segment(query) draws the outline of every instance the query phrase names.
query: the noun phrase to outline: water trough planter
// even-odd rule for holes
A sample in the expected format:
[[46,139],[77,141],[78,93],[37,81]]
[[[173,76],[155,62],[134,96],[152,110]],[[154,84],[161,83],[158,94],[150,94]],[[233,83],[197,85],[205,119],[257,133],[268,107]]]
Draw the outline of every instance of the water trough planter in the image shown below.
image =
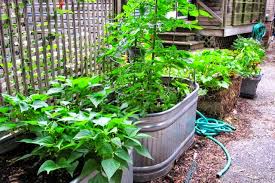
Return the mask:
[[23,139],[24,138],[26,138],[26,134],[21,133],[23,132],[18,131],[14,131],[14,132],[7,133],[5,132],[1,132],[0,137],[0,155],[4,154],[17,148],[20,143],[16,141]]
[[256,93],[258,85],[261,80],[262,76],[262,73],[261,75],[255,77],[247,78],[243,78],[242,80],[240,93],[240,97],[253,99],[254,98],[258,95]]
[[[198,96],[198,91],[199,87],[198,84],[193,84],[189,81],[184,81],[190,83],[190,85],[194,87],[194,91],[185,98],[179,103],[169,110],[158,113],[149,114],[145,118],[141,119],[141,122],[137,125],[141,128],[141,132],[148,134],[152,136],[152,138],[146,139],[142,139],[141,142],[149,151],[154,160],[152,160],[141,156],[136,153],[133,154],[134,168],[134,182],[142,182],[149,181],[158,177],[165,176],[173,166],[175,160],[193,144],[194,131]],[[168,78],[164,78],[164,81],[172,80]]]
[[217,92],[210,92],[206,95],[204,96],[200,96],[198,102],[198,110],[206,115],[210,117],[221,118],[225,117],[225,115],[229,113],[235,108],[240,91],[241,83],[241,77],[236,77],[232,79],[232,82],[228,89],[224,89]]

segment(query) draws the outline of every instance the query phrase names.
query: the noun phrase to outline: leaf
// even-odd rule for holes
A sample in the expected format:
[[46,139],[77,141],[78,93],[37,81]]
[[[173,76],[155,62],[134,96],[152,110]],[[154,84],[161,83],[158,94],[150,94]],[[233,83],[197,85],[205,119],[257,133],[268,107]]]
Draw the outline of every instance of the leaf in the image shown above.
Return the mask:
[[103,160],[101,163],[102,167],[108,178],[110,180],[111,178],[119,168],[120,167],[120,163],[117,161],[113,159],[106,159],[108,160]]
[[111,141],[112,143],[119,147],[123,146],[122,145],[121,141],[119,137],[114,137],[116,138],[112,138]]
[[34,140],[30,139],[23,139],[19,141],[21,142],[33,144],[36,144],[42,146],[50,147],[53,146],[54,140],[51,136],[47,136],[45,137],[39,137]]
[[118,149],[115,153],[116,156],[124,160],[128,163],[133,164],[133,162],[129,154],[129,153],[122,149]]
[[19,105],[21,113],[22,112],[24,112],[28,110],[29,109],[29,105],[25,102],[20,101]]
[[66,168],[67,172],[71,175],[72,178],[74,173],[74,172],[77,167],[79,163],[79,161],[77,161],[75,162],[69,166],[67,167]]
[[79,131],[75,137],[74,138],[74,139],[79,140],[86,137],[90,136],[92,134],[91,131],[90,131],[86,129]]
[[80,176],[81,178],[84,177],[88,176],[89,174],[95,171],[98,167],[98,166],[97,162],[93,159],[90,159],[86,161],[84,165]]
[[151,138],[151,136],[147,134],[141,133],[140,133],[136,135],[136,138],[140,139],[144,139]]
[[23,160],[28,158],[34,155],[32,154],[26,154],[21,157],[15,160],[18,161]]
[[135,135],[141,130],[139,128],[132,126],[134,127],[129,127],[125,128],[125,130],[128,136],[129,135],[131,137],[137,136]]
[[55,88],[50,88],[47,93],[49,95],[60,93],[64,92],[63,91],[63,88],[59,87]]
[[102,117],[98,119],[94,119],[93,122],[94,124],[99,125],[103,127],[111,120],[111,118],[103,117]]
[[48,175],[51,171],[52,171],[56,170],[60,168],[55,162],[51,160],[48,160],[44,162],[40,167],[37,174],[38,176],[41,172],[46,171]]
[[88,183],[109,183],[108,179],[105,177],[100,173],[97,174],[93,177],[90,179]]
[[199,14],[202,16],[208,17],[212,17],[209,13],[203,10],[199,10]]
[[35,110],[39,109],[40,108],[48,107],[48,104],[46,102],[39,100],[37,100],[33,102],[32,106],[34,109]]
[[81,152],[72,152],[70,156],[67,161],[70,163],[71,163],[83,156],[83,153]]
[[5,107],[4,106],[0,107],[0,113],[4,114],[8,112],[10,108],[9,107]]
[[9,18],[9,16],[7,14],[3,13],[0,18],[1,18],[2,21],[8,20]]
[[8,117],[0,117],[0,123],[6,122],[8,119]]
[[31,94],[29,98],[33,99],[31,100],[33,101],[40,100],[41,101],[45,101],[49,98],[48,95],[44,94],[33,94],[32,96]]
[[0,132],[5,131],[11,130],[12,129],[16,127],[18,125],[10,123],[9,124],[5,124],[0,126]]
[[136,152],[141,155],[148,158],[153,160],[153,159],[148,150],[143,146],[137,146],[139,147],[135,147]]
[[219,86],[223,88],[227,88],[226,89],[229,87],[229,83],[225,82],[227,81],[221,81],[223,82],[219,82],[218,85]]

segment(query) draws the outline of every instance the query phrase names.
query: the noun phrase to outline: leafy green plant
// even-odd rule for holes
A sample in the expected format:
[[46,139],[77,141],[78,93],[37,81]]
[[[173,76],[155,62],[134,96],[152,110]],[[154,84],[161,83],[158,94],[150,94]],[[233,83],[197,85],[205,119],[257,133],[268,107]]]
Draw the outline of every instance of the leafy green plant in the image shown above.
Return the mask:
[[[186,60],[190,55],[186,52],[177,50],[175,46],[167,48],[163,46],[162,42],[158,37],[158,33],[174,30],[179,27],[193,29],[200,28],[196,21],[187,23],[183,20],[179,20],[175,18],[167,18],[166,14],[171,11],[175,10],[176,2],[178,5],[176,9],[184,15],[190,14],[194,16],[201,14],[207,14],[206,12],[196,9],[195,5],[189,3],[185,0],[129,0],[124,7],[124,11],[116,17],[116,21],[109,26],[107,31],[111,33],[105,40],[108,47],[104,52],[100,59],[111,60],[120,66],[108,75],[110,79],[117,97],[117,103],[128,103],[130,109],[138,109],[141,115],[145,115],[146,113],[159,112],[168,109],[184,97],[189,91],[187,85],[177,83],[173,80],[167,84],[164,84],[162,78],[163,70],[169,70],[175,67],[186,68]],[[140,53],[130,59],[125,59],[125,53],[133,50]]]
[[196,82],[200,85],[200,92],[199,90],[200,95],[205,95],[209,92],[215,92],[221,89],[227,89],[231,83],[232,78],[236,77],[238,75],[240,68],[237,61],[234,58],[234,52],[229,50],[224,49],[222,50],[218,49],[216,50],[205,50],[200,52],[196,52],[192,54],[191,61],[189,65],[190,69],[183,70],[181,69],[173,69],[173,75],[175,76],[182,77],[186,77],[195,73]]
[[[101,85],[99,77],[90,78],[86,77],[74,79],[66,79],[60,76],[56,81],[52,82],[52,86],[46,94],[36,94],[25,97],[20,95],[14,96],[3,94],[3,97],[7,105],[0,108],[0,131],[15,130],[20,130],[24,132],[34,134],[34,138],[20,140],[21,142],[37,145],[32,152],[20,158],[19,160],[35,156],[40,158],[41,165],[38,171],[38,174],[45,171],[49,173],[56,170],[62,169],[67,171],[72,177],[77,176],[75,172],[77,168],[81,170],[80,178],[96,171],[96,176],[91,178],[90,182],[106,182],[111,181],[116,182],[120,182],[123,169],[127,168],[129,163],[133,163],[128,153],[133,149],[142,155],[151,158],[150,153],[140,144],[139,139],[148,137],[148,135],[138,133],[140,129],[135,126],[132,120],[136,118],[133,112],[126,112],[126,106],[112,106],[111,104],[105,105],[109,93],[106,88]],[[49,103],[54,99],[55,103]]]
[[259,42],[251,38],[247,38],[239,37],[234,43],[233,47],[236,49],[236,58],[235,58],[239,63],[241,67],[240,74],[244,77],[254,77],[259,75],[261,71],[260,67],[259,67],[265,55],[265,51]]

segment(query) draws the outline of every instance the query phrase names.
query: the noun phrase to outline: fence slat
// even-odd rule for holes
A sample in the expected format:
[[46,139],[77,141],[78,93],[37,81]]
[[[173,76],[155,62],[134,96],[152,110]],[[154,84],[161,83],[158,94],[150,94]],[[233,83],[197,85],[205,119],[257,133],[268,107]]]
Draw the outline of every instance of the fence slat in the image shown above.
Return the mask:
[[57,55],[57,74],[59,75],[61,74],[60,70],[61,72],[60,65],[60,57],[61,59],[60,52],[60,47],[59,43],[60,37],[59,39],[60,35],[58,33],[58,17],[56,4],[56,0],[53,0],[54,16],[54,20],[55,34],[56,34],[55,38],[55,42],[57,46],[56,45],[57,49],[56,47]]
[[48,85],[49,79],[48,72],[49,74],[48,69],[47,52],[47,45],[45,31],[44,17],[43,12],[44,14],[43,9],[44,11],[43,6],[43,0],[39,0],[39,10],[40,14],[41,30],[42,41],[43,55],[43,61],[44,73],[43,71],[44,75],[44,84],[47,89]]
[[[35,89],[34,76],[33,63],[31,47],[31,38],[29,26],[25,26],[26,32],[27,47],[27,51],[28,63],[29,71],[30,81],[32,89]],[[29,25],[29,21],[28,14],[27,5],[25,2],[24,7],[24,11],[23,9],[24,15],[24,21],[25,25]]]
[[[67,35],[68,39],[68,43],[69,55],[69,61],[68,61],[70,65],[70,75],[73,75],[73,69],[74,63],[72,55],[72,46],[71,35],[70,37],[71,33],[69,28],[68,28],[67,32],[68,36]],[[70,16],[69,12],[67,12],[66,17],[66,19],[67,27],[70,27],[69,14]],[[67,10],[69,10],[68,1],[66,0],[66,5],[65,5]]]
[[[73,26],[74,42],[74,48],[75,64],[75,76],[78,76],[79,75],[78,71],[79,73],[78,68],[78,54],[77,45],[76,24],[76,20],[75,13],[73,13],[73,23],[72,21]],[[75,11],[75,5],[73,0],[72,3],[72,11],[75,12],[74,9]]]
[[[7,20],[8,24],[8,29],[10,50],[11,59],[13,64],[12,69],[13,67],[13,77],[14,79],[16,92],[20,93],[19,86],[18,71],[17,67],[18,67],[15,56],[14,42],[13,27],[11,20],[12,21],[10,18]],[[7,11],[7,16],[10,17],[12,17],[11,16],[10,7],[11,9],[10,2],[7,0],[5,0]]]
[[[0,18],[0,32],[1,40],[0,38],[1,43],[1,47],[2,59],[4,74],[5,81],[7,86],[6,86],[8,94],[11,94],[11,87],[9,75],[9,71],[8,67],[7,56],[5,47],[6,47],[5,45],[4,32],[2,18]],[[2,9],[0,7],[0,17],[3,17]],[[0,80],[1,79],[2,76],[0,76]],[[0,81],[1,83],[2,86],[2,82]]]
[[32,1],[32,14],[33,30],[33,37],[35,44],[35,48],[36,66],[37,74],[38,88],[41,93],[42,89],[42,81],[40,67],[40,54],[38,42],[37,24],[36,18],[35,13],[36,15],[35,7],[35,3],[36,2]]
[[88,61],[87,55],[88,57],[88,46],[87,42],[88,44],[87,30],[88,32],[86,23],[87,21],[86,15],[87,11],[85,8],[85,4],[84,2],[82,3],[83,9],[83,18],[84,22],[83,20],[84,28],[84,45],[85,55],[83,59],[84,63],[85,76],[86,75],[88,75],[88,63],[87,59]]
[[82,32],[81,27],[82,27],[81,23],[80,12],[80,3],[81,2],[77,1],[77,10],[78,26],[78,34],[80,35],[79,42],[79,50],[80,56],[79,54],[80,58],[79,56],[80,60],[79,58],[80,64],[80,74],[83,75],[84,66],[83,53],[82,37]]
[[50,54],[51,70],[51,75],[53,80],[55,77],[55,69],[54,65],[55,66],[53,54],[53,44],[54,36],[56,35],[52,34],[51,18],[50,11],[49,0],[47,0],[46,3],[47,18],[48,26],[48,34],[47,36],[50,48]]
[[21,17],[19,11],[19,9],[18,0],[15,0],[15,10],[17,26],[19,46],[20,57],[21,61],[21,68],[23,83],[23,92],[26,96],[28,93],[28,89],[26,77],[26,73],[25,60],[23,47],[22,40],[22,36],[21,21]]

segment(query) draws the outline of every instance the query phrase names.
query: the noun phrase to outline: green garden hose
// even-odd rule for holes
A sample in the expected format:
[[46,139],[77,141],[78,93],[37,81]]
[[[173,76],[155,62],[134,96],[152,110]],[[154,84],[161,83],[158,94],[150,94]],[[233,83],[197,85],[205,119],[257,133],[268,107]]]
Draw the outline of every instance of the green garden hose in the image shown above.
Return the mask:
[[266,33],[266,28],[264,24],[262,23],[258,23],[254,25],[252,31],[252,37],[257,40],[259,41],[263,41],[262,40]]
[[196,123],[195,130],[198,135],[204,136],[207,138],[211,140],[221,147],[225,154],[227,159],[227,162],[223,169],[217,173],[217,176],[220,177],[228,170],[231,164],[231,158],[229,153],[225,146],[223,144],[213,137],[214,136],[218,135],[223,132],[227,132],[229,133],[234,131],[235,129],[234,127],[223,121],[212,118],[208,118],[198,111],[197,110],[197,114],[198,116],[199,114],[200,118],[196,120]]

